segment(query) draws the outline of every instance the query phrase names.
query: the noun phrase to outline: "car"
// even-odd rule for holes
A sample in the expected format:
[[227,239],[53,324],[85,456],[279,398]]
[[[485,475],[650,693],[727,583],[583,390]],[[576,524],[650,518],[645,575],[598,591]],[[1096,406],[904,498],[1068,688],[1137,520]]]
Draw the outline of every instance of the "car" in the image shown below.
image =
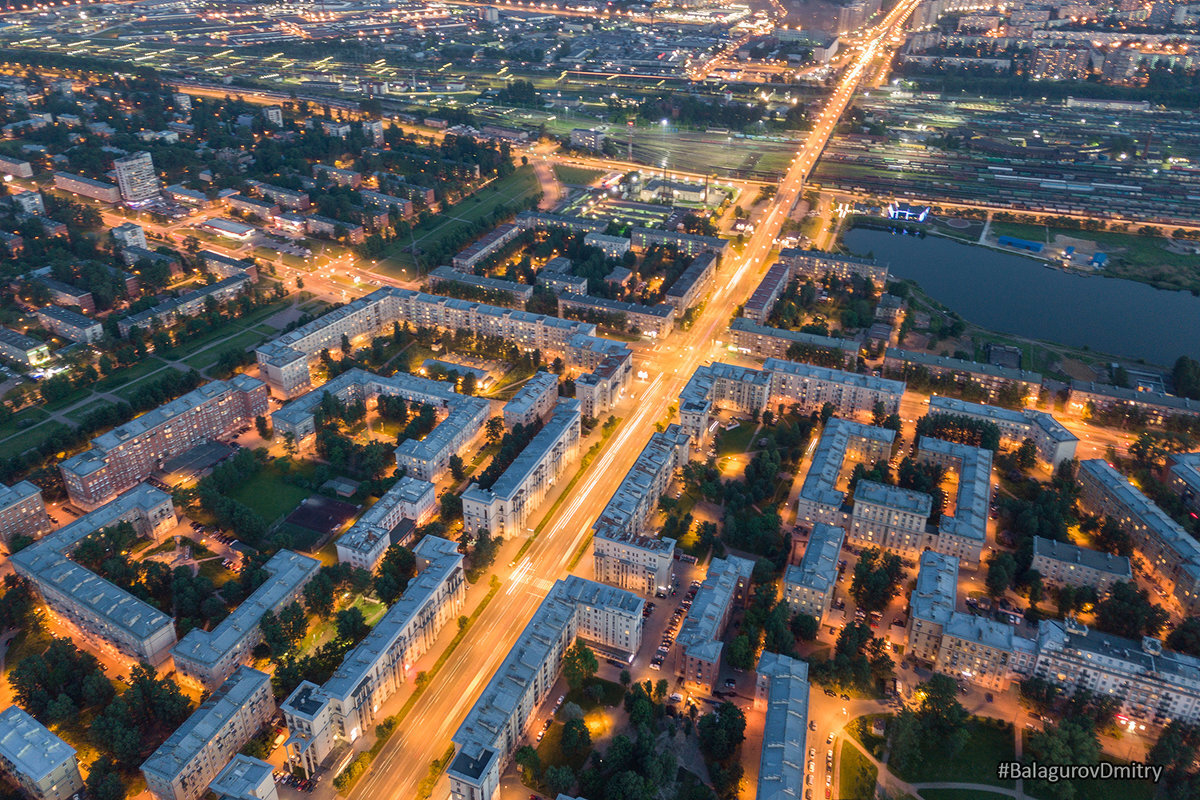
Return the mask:
[[656,592],[655,597],[659,598],[660,599],[664,599],[667,597],[666,593],[660,590]]
[[832,782],[832,774],[828,772],[827,771],[826,778],[826,787],[831,786]]
[[808,768],[809,772],[815,772],[815,763],[814,761],[810,761],[808,765]]
[[542,800],[541,796],[534,794],[529,795],[529,800]]
[[831,798],[831,787],[827,786],[825,790],[825,794],[826,800],[830,800]]
[[724,682],[724,686],[728,689],[732,689],[736,687],[736,679],[732,678],[727,678]]
[[811,773],[806,776],[806,783],[811,786],[813,783],[813,776]]
[[649,665],[651,669],[656,670],[661,670],[661,666],[662,662],[656,659],[651,661]]
[[[825,743],[830,744],[834,742],[835,736],[835,732],[830,732]],[[815,724],[812,729],[815,730]]]
[[994,697],[992,693],[987,693],[986,692],[985,697],[986,702],[990,703],[994,702]]
[[848,694],[843,693],[842,695],[841,693],[841,699],[848,701],[850,700],[850,698]]
[[545,735],[545,730],[543,730],[538,733],[536,738],[536,742],[540,743],[543,739]]
[[811,731],[816,731],[817,729],[817,725],[815,720],[810,720],[809,726]]
[[827,760],[831,761],[833,758],[833,750],[828,748],[827,753]]
[[681,694],[677,693],[673,693],[668,699],[672,702],[679,702],[683,699]]

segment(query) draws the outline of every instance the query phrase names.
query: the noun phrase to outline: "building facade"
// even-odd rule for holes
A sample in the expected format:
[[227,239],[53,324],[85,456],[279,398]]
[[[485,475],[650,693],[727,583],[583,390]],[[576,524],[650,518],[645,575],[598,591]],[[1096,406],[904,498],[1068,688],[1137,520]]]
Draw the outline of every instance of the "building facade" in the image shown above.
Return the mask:
[[23,480],[11,486],[0,484],[0,541],[6,549],[11,547],[14,536],[25,536],[35,540],[49,533],[52,529],[52,524],[46,510],[40,489],[29,481]]
[[1043,581],[1057,585],[1094,587],[1101,596],[1115,583],[1132,581],[1133,577],[1129,558],[1083,548],[1070,543],[1035,536],[1031,569],[1037,570]]
[[0,712],[0,769],[27,795],[38,800],[69,800],[84,788],[75,750],[21,708],[13,705]]
[[813,527],[803,556],[799,565],[787,565],[784,576],[784,599],[791,614],[806,614],[822,622],[828,613],[832,601],[838,573],[838,563],[845,534],[842,528],[824,524],[818,524]]
[[423,524],[433,516],[437,503],[435,488],[432,483],[406,475],[401,478],[370,507],[336,542],[338,561],[373,572],[391,545],[400,543],[393,540],[392,533],[404,519],[412,520],[414,524]]
[[730,556],[724,559],[712,559],[705,579],[698,590],[677,637],[675,645],[675,673],[689,690],[710,694],[717,685],[723,648],[722,638],[735,606],[746,602],[754,563],[737,556]]

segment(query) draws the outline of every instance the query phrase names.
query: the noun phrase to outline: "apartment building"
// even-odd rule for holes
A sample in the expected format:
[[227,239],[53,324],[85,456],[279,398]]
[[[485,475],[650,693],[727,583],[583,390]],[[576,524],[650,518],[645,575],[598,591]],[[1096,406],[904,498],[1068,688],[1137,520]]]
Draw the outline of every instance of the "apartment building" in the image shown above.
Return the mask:
[[714,408],[726,408],[745,413],[761,412],[777,406],[785,410],[797,405],[802,412],[819,411],[828,401],[838,413],[850,416],[871,412],[878,401],[890,412],[896,411],[904,391],[904,383],[845,371],[769,358],[761,371],[717,362],[698,368],[680,394],[680,411],[683,428],[695,442],[702,442],[706,437]]
[[599,220],[575,216],[567,216],[535,211],[523,211],[516,215],[514,222],[519,228],[526,230],[542,228],[549,229],[560,229],[583,233],[603,233],[607,228],[607,222]]
[[1200,414],[1200,401],[1153,391],[1145,391],[1089,382],[1073,381],[1070,388],[1069,407],[1074,413],[1087,414],[1098,412],[1119,413],[1136,418],[1145,424],[1160,425],[1172,417],[1190,417]]
[[493,299],[503,299],[514,305],[521,307],[532,298],[534,286],[513,281],[476,275],[454,268],[442,266],[430,271],[428,276],[430,288],[435,288],[443,284],[457,284],[493,293],[501,293],[509,297],[505,298],[501,295],[487,295]]
[[884,373],[899,378],[906,378],[911,375],[924,374],[931,378],[949,378],[961,385],[971,385],[987,393],[988,400],[995,400],[1002,390],[1013,388],[1026,398],[1036,399],[1040,394],[1042,377],[1040,373],[953,358],[892,348],[885,350]]
[[221,279],[236,277],[244,274],[248,276],[251,282],[257,281],[258,277],[257,268],[252,260],[240,260],[209,250],[201,250],[197,254],[205,269]]
[[213,381],[93,439],[91,448],[60,463],[65,486],[72,502],[86,509],[96,508],[150,477],[168,459],[186,452],[196,445],[231,434],[234,430],[249,424],[267,411],[267,389],[265,383],[246,375],[237,375],[227,381]]
[[1079,547],[1073,544],[1035,536],[1033,546],[1033,557],[1030,568],[1039,573],[1043,581],[1057,585],[1094,587],[1101,596],[1108,591],[1114,583],[1130,582],[1133,578],[1129,558]]
[[26,536],[32,539],[37,539],[51,531],[52,523],[46,511],[40,489],[28,480],[23,480],[11,486],[0,484],[0,541],[6,549],[10,547],[14,536]]
[[362,174],[356,171],[323,164],[313,164],[312,169],[313,178],[321,179],[340,186],[346,186],[356,189],[360,188],[362,183]]
[[448,769],[453,800],[494,800],[499,794],[499,779],[512,754],[532,735],[535,710],[546,700],[558,676],[565,653],[578,638],[603,652],[631,659],[641,643],[644,601],[627,591],[572,576],[556,582],[502,662],[452,738],[457,752]]
[[791,614],[806,614],[822,622],[828,613],[833,598],[838,572],[839,555],[846,535],[842,528],[818,523],[813,528],[804,553],[799,565],[788,564],[784,574],[784,598]]
[[17,705],[12,705],[0,712],[0,770],[28,796],[40,800],[68,800],[83,790],[84,784],[79,768],[75,750]]
[[706,577],[699,589],[680,629],[675,646],[675,672],[688,690],[709,694],[716,688],[723,651],[723,635],[736,604],[744,604],[748,596],[754,562],[732,555],[724,559],[715,558],[711,560]]
[[54,186],[58,189],[109,204],[115,204],[121,201],[121,192],[118,186],[78,175],[62,172],[54,172]]
[[5,327],[0,327],[0,355],[24,367],[35,367],[43,365],[51,360],[51,352],[48,345],[44,342],[22,334]]
[[675,471],[688,461],[689,439],[678,425],[672,424],[664,431],[653,434],[594,524],[593,552],[595,579],[638,593],[649,594],[669,588],[676,541],[669,537],[657,538],[646,534],[646,530],[657,509],[658,502],[674,478]]
[[218,774],[207,788],[220,800],[277,800],[278,795],[274,774],[274,767],[265,761],[239,753]]
[[522,385],[518,391],[503,407],[503,416],[506,427],[512,428],[518,425],[528,426],[539,420],[545,420],[558,405],[558,376],[551,372],[539,371]]
[[139,152],[115,159],[113,164],[121,197],[130,206],[143,205],[159,196],[161,187],[150,152]]
[[257,181],[247,181],[246,183],[256,195],[266,198],[277,204],[284,209],[299,211],[307,210],[311,204],[310,196],[305,191],[293,190]]
[[145,332],[158,327],[168,328],[184,319],[204,314],[209,298],[220,303],[228,302],[244,293],[253,280],[249,273],[244,273],[220,279],[215,282],[167,299],[145,310],[118,320],[118,331],[122,337],[128,337],[135,327]]
[[714,285],[718,258],[716,254],[711,252],[698,254],[676,279],[664,295],[665,301],[675,307],[678,314],[682,315],[690,308],[696,305],[705,298]]
[[808,662],[771,652],[763,652],[756,669],[756,690],[754,706],[766,710],[756,794],[757,800],[798,800],[804,779],[807,744],[809,695]]
[[995,424],[1000,431],[1002,448],[1013,450],[1021,446],[1025,439],[1033,440],[1039,461],[1053,469],[1066,460],[1074,459],[1079,439],[1048,413],[1032,409],[1015,410],[935,395],[930,398],[928,415],[942,414],[961,417]]
[[611,235],[593,231],[585,234],[584,241],[585,245],[599,249],[609,258],[620,259],[631,249],[631,240],[625,237]]
[[1103,459],[1090,459],[1080,463],[1077,477],[1081,487],[1080,502],[1084,509],[1094,514],[1101,514],[1115,521],[1131,536],[1135,550],[1145,564],[1175,597],[1187,614],[1196,614],[1200,608],[1200,544],[1170,517]]
[[364,402],[371,408],[379,396],[400,396],[408,402],[432,405],[437,410],[440,421],[423,440],[407,439],[395,448],[396,466],[406,468],[408,475],[425,481],[435,481],[448,470],[450,457],[462,451],[479,432],[486,422],[490,409],[489,401],[456,393],[450,384],[403,373],[388,377],[373,374],[357,368],[343,373],[320,388],[291,401],[270,416],[277,435],[292,434],[298,443],[315,433],[314,415],[326,391],[344,403]]
[[872,259],[819,251],[790,248],[782,250],[779,255],[780,262],[786,264],[790,272],[790,277],[810,279],[817,283],[829,275],[844,281],[850,281],[857,278],[870,280],[877,290],[886,288],[889,272],[888,265],[879,263]]
[[414,206],[411,200],[382,193],[360,189],[358,193],[360,199],[365,207],[395,213],[404,219],[410,218],[414,212]]
[[246,666],[240,666],[220,686],[140,767],[149,790],[157,800],[197,800],[204,795],[210,784],[247,742],[256,735],[269,720],[276,710],[270,675]]
[[9,558],[17,574],[32,582],[53,612],[81,630],[105,640],[127,655],[156,664],[163,663],[176,639],[173,619],[71,560],[68,556],[83,539],[99,530],[124,522],[131,522],[139,536],[160,539],[176,526],[177,521],[170,495],[143,484],[42,538]]
[[980,564],[985,541],[992,487],[991,473],[992,455],[990,450],[928,437],[921,437],[918,442],[916,457],[919,463],[933,464],[955,475],[957,487],[952,513],[943,513],[937,525],[937,536],[933,546],[935,550],[973,564]]
[[445,330],[467,329],[479,335],[498,336],[513,342],[526,351],[561,354],[569,365],[594,371],[579,393],[583,415],[594,416],[608,410],[632,377],[632,352],[624,344],[595,336],[595,325],[490,305],[395,288],[384,288],[335,310],[264,345],[256,350],[260,371],[275,392],[285,397],[293,397],[311,387],[310,364],[316,362],[322,349],[339,349],[342,337],[374,336],[389,333],[396,322]]
[[100,322],[77,312],[54,305],[38,308],[35,312],[40,324],[51,333],[74,342],[93,343],[103,338],[103,328]]
[[729,346],[740,353],[758,358],[776,358],[808,363],[816,363],[848,369],[855,367],[860,347],[857,341],[770,327],[757,323],[746,317],[738,317],[731,322],[727,336]]
[[1031,674],[1061,687],[1070,695],[1082,688],[1095,696],[1110,696],[1119,702],[1118,713],[1147,724],[1161,726],[1174,719],[1193,726],[1200,721],[1200,659],[1165,649],[1161,641],[1145,636],[1140,642],[1088,629],[1075,621],[1043,620],[1038,628],[1035,659]]
[[307,680],[299,685],[281,706],[289,736],[285,743],[289,765],[301,768],[311,777],[340,742],[353,743],[368,729],[383,703],[407,681],[415,678],[410,667],[431,647],[442,628],[460,614],[465,600],[466,585],[462,566],[463,558],[454,542],[427,535],[413,549],[419,573],[373,629],[344,659],[334,675],[321,687]]
[[1168,463],[1167,482],[1169,487],[1179,495],[1187,507],[1196,512],[1200,512],[1200,452],[1175,454],[1168,457]]
[[721,238],[696,235],[679,232],[635,227],[630,230],[631,248],[640,253],[657,244],[671,246],[684,255],[695,256],[707,252],[715,253],[719,262],[730,250],[730,241]]
[[128,222],[111,228],[111,234],[115,242],[122,247],[137,247],[146,249],[148,246],[145,233],[142,227],[132,222]]
[[588,284],[587,278],[564,273],[554,273],[544,268],[537,275],[537,284],[546,288],[557,295],[566,293],[578,295],[587,294]]
[[500,251],[522,233],[522,229],[512,224],[505,224],[498,227],[457,253],[452,259],[452,266],[457,270],[464,271],[469,270]]
[[[585,295],[562,293],[557,298],[559,315],[570,309],[584,315],[601,315],[613,320],[623,320],[630,330],[635,329],[644,335],[659,339],[667,337],[674,328],[675,307],[667,303],[658,304],[652,306]],[[612,323],[611,327],[620,327]]]
[[890,459],[895,435],[894,431],[834,417],[827,422],[815,450],[798,499],[797,522],[809,528],[821,523],[845,527],[846,493],[838,488],[840,475],[848,458],[858,463],[872,464],[881,459]]
[[226,205],[231,209],[260,220],[272,221],[276,215],[280,213],[281,209],[279,205],[270,201],[238,194],[233,194],[223,198]]
[[0,156],[0,174],[13,176],[19,178],[33,178],[33,170],[32,166],[29,162],[19,159],[4,156]]
[[404,475],[335,542],[339,561],[373,572],[391,545],[402,543],[395,540],[394,533],[403,520],[407,519],[418,525],[427,522],[433,515],[437,504],[435,488],[431,482]]
[[262,639],[260,623],[266,613],[278,614],[285,606],[301,599],[304,586],[316,575],[322,565],[317,560],[282,548],[262,566],[270,576],[228,616],[209,632],[196,627],[174,646],[171,650],[177,672],[196,681],[210,691],[221,685],[250,654],[252,650]]
[[490,488],[484,488],[474,481],[462,494],[464,529],[472,533],[487,531],[492,538],[510,538],[523,533],[530,514],[537,508],[577,453],[581,432],[581,416],[579,400],[564,398],[559,400],[553,415]]
[[959,560],[955,557],[927,550],[921,555],[917,582],[910,599],[910,614],[906,629],[910,653],[933,667],[936,671],[992,689],[1002,690],[1007,687],[1014,666],[1014,653],[1023,647],[1013,627],[984,617],[956,610],[956,603]]
[[781,261],[776,261],[770,267],[762,280],[748,299],[743,308],[743,318],[747,319],[754,323],[763,324],[767,321],[774,306],[786,288],[791,278],[791,272],[787,264]]

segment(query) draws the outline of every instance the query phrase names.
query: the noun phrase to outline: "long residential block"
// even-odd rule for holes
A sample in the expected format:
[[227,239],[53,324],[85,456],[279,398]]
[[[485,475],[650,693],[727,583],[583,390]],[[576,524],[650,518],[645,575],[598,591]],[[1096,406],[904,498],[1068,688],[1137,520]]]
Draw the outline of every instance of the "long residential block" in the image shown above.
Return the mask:
[[556,582],[506,656],[452,738],[456,752],[448,770],[453,800],[494,800],[499,794],[499,779],[511,756],[532,735],[535,709],[547,698],[559,673],[565,652],[580,638],[603,652],[631,659],[641,643],[644,601],[627,591],[572,576]]
[[339,561],[373,572],[391,545],[400,543],[393,538],[393,533],[404,519],[409,519],[415,525],[425,523],[432,517],[437,503],[434,484],[405,474],[335,542]]
[[893,348],[888,348],[885,352],[883,366],[885,374],[893,377],[906,379],[911,376],[922,375],[932,378],[949,380],[960,385],[970,385],[987,394],[988,399],[995,400],[1002,390],[1013,388],[1026,397],[1036,399],[1040,394],[1043,377],[1040,373],[937,355]]
[[511,428],[520,425],[528,426],[538,420],[545,420],[553,413],[558,401],[558,377],[552,372],[539,371],[522,385],[518,391],[505,405],[503,411],[504,423]]
[[770,652],[763,652],[756,669],[755,708],[765,707],[766,711],[757,784],[756,800],[799,800],[804,778],[807,745],[809,695],[808,662]]
[[723,636],[736,604],[744,604],[748,595],[753,566],[752,561],[736,556],[729,556],[724,559],[712,559],[705,579],[699,589],[678,634],[675,649],[675,672],[688,689],[710,694],[717,685],[723,648]]
[[412,677],[412,664],[431,647],[442,628],[459,615],[465,600],[466,584],[457,543],[427,535],[412,549],[417,561],[418,574],[375,627],[345,658],[333,676],[322,687],[304,680],[281,706],[290,737],[284,742],[289,754],[311,777],[340,743],[354,743],[375,719],[383,703]]
[[738,317],[733,320],[729,327],[728,340],[729,347],[738,352],[760,358],[774,358],[839,367],[847,369],[856,366],[860,345],[855,341],[765,326],[745,317]]
[[473,482],[462,494],[464,529],[469,532],[487,531],[493,538],[510,538],[523,532],[531,513],[537,508],[577,453],[581,432],[580,404],[576,399],[560,399],[555,413],[492,485],[486,489]]
[[1162,424],[1173,417],[1193,417],[1200,414],[1200,400],[1177,396],[1155,391],[1143,391],[1090,382],[1073,381],[1070,388],[1069,405],[1072,411],[1080,414],[1099,412],[1121,413],[1138,419],[1149,424]]
[[716,253],[707,252],[697,255],[672,284],[664,296],[665,301],[675,307],[679,316],[703,300],[714,286],[718,257]]
[[490,292],[503,292],[511,296],[513,303],[519,302],[523,304],[532,298],[533,286],[512,281],[476,275],[448,267],[442,266],[431,271],[428,276],[431,288],[446,283],[459,284]]
[[280,435],[291,434],[298,443],[315,432],[315,413],[325,392],[345,403],[363,402],[370,406],[381,396],[400,396],[408,402],[433,405],[439,412],[440,421],[423,440],[407,439],[395,448],[396,466],[406,468],[407,474],[422,480],[435,481],[449,469],[450,457],[462,451],[486,423],[491,406],[485,399],[458,394],[450,384],[403,373],[390,377],[381,376],[355,368],[343,373],[320,388],[290,402],[271,414],[275,431]]
[[1185,505],[1193,511],[1200,513],[1200,451],[1191,453],[1175,454],[1169,456],[1167,480],[1169,487],[1174,491],[1179,494]]
[[1008,449],[1016,449],[1026,438],[1034,442],[1039,460],[1055,469],[1062,462],[1075,457],[1078,439],[1049,413],[1032,409],[1015,410],[935,395],[930,398],[928,413],[965,417],[974,420],[993,423],[998,427],[1001,437],[1001,445]]
[[35,312],[40,324],[48,330],[57,335],[75,342],[93,343],[100,340],[103,336],[103,328],[101,322],[66,308],[51,305],[39,309]]
[[1117,522],[1132,538],[1134,548],[1149,568],[1167,585],[1187,614],[1200,612],[1200,544],[1169,516],[1103,459],[1091,459],[1080,462],[1078,476],[1081,487],[1080,501],[1086,510],[1096,514],[1102,514]]
[[156,664],[163,663],[176,639],[173,619],[72,560],[68,556],[84,538],[100,530],[125,522],[131,523],[139,535],[159,539],[176,526],[177,521],[170,495],[143,484],[35,542],[9,558],[16,572],[33,583],[52,610],[82,630],[105,640],[127,655]]
[[220,279],[213,283],[187,292],[177,297],[170,298],[148,309],[118,320],[118,329],[122,337],[127,337],[135,327],[145,331],[151,330],[155,326],[168,327],[183,319],[196,316],[204,312],[210,299],[219,303],[226,302],[241,295],[253,281],[249,273],[244,273]]
[[157,800],[196,800],[204,795],[210,784],[240,750],[269,721],[276,708],[269,675],[249,667],[241,666],[140,766],[149,790]]
[[784,599],[787,603],[791,614],[807,614],[822,622],[830,609],[838,574],[838,565],[841,548],[846,536],[842,528],[824,524],[816,524],[813,529],[799,565],[787,565],[784,576]]
[[246,375],[237,375],[227,381],[213,381],[93,439],[91,448],[62,462],[60,466],[66,488],[73,502],[86,509],[95,508],[150,477],[163,461],[184,453],[196,445],[225,436],[267,412],[267,387],[263,382]]
[[589,295],[578,295],[563,293],[557,297],[559,314],[569,310],[584,314],[597,314],[623,318],[627,324],[644,334],[653,338],[665,338],[673,329],[676,311],[675,306],[665,303],[652,306],[597,297]]
[[278,614],[285,606],[301,598],[304,586],[317,574],[321,565],[318,560],[285,549],[277,552],[263,567],[270,577],[212,630],[193,629],[171,649],[177,672],[195,680],[211,691],[226,680],[262,639],[260,623],[266,613]]
[[869,279],[877,289],[883,290],[886,286],[889,274],[888,266],[871,259],[813,250],[791,249],[782,250],[779,255],[780,262],[787,264],[793,276],[817,281],[829,275],[845,280],[856,278]]
[[669,587],[676,541],[669,537],[646,536],[646,529],[677,469],[688,462],[689,439],[679,426],[672,424],[664,431],[653,434],[593,526],[594,574],[598,580],[632,591],[649,594]]
[[1033,544],[1033,557],[1030,569],[1037,570],[1043,581],[1058,585],[1094,587],[1101,595],[1108,591],[1114,583],[1129,582],[1133,579],[1129,558],[1079,547],[1073,544],[1035,536]]

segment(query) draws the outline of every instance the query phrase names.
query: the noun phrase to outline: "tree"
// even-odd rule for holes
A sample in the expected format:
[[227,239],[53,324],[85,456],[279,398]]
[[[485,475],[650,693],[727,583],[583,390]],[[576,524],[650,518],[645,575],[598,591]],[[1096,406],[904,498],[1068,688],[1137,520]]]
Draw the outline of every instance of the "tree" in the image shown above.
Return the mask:
[[594,652],[580,640],[576,640],[564,656],[563,673],[569,686],[573,689],[582,687],[598,670],[599,666]]
[[352,607],[338,612],[336,619],[337,637],[346,643],[358,643],[370,630],[362,611],[357,607]]
[[1163,730],[1147,757],[1147,762],[1164,765],[1164,773],[1159,785],[1160,795],[1168,800],[1192,800],[1200,795],[1200,773],[1195,768],[1195,756],[1200,744],[1200,728],[1192,727],[1173,719]]
[[[525,770],[527,778],[536,779],[541,771],[541,764],[540,759],[535,748],[530,745],[524,745],[516,751],[514,758],[516,764]],[[532,782],[531,779],[526,782]]]
[[294,434],[290,431],[285,433],[283,439],[285,452],[289,456],[294,457],[298,454],[298,449]]
[[889,763],[899,775],[915,773],[921,766],[923,759],[921,724],[915,713],[905,706],[890,724],[890,750]]
[[708,759],[719,761],[731,757],[745,737],[745,718],[742,710],[729,701],[725,701],[715,711],[700,718],[697,727],[700,749]]
[[739,633],[730,643],[726,656],[727,663],[734,669],[743,670],[751,669],[754,665],[754,648],[747,633]]
[[327,572],[327,568],[323,568],[304,586],[303,595],[308,608],[314,613],[323,618],[327,618],[332,611],[334,602],[334,585]]
[[462,459],[459,455],[455,454],[449,458],[449,467],[453,478],[457,481],[462,481],[466,477],[465,466]]
[[917,694],[920,698],[916,713],[925,739],[936,744],[936,751],[948,757],[956,756],[965,744],[968,736],[966,725],[969,714],[957,699],[957,684],[951,677],[940,673],[934,675],[918,689]]
[[1012,586],[1018,567],[1015,557],[1010,552],[1001,552],[990,559],[986,580],[986,585],[989,596],[997,598],[1004,594],[1006,590]]
[[815,617],[808,614],[798,613],[792,617],[790,624],[790,628],[793,635],[798,639],[805,641],[814,641],[820,629],[820,621]]
[[580,718],[574,718],[569,720],[564,724],[560,742],[563,753],[569,756],[577,755],[585,751],[591,744],[590,733],[584,720]]
[[1037,450],[1036,445],[1031,438],[1024,438],[1016,453],[1016,463],[1019,468],[1026,471],[1031,470],[1036,464]]
[[1156,636],[1169,620],[1169,616],[1166,611],[1157,605],[1152,603],[1146,590],[1140,589],[1136,583],[1131,581],[1112,585],[1109,596],[1097,607],[1096,625],[1100,630],[1119,636],[1136,639],[1143,635]]
[[1195,656],[1200,657],[1200,618],[1194,617],[1187,617],[1166,637],[1165,644],[1169,649]]
[[[1076,764],[1097,763],[1100,755],[1099,742],[1092,721],[1086,718],[1063,718],[1055,725],[1030,735],[1027,740],[1026,750],[1033,759],[1041,763],[1062,764]],[[1075,800],[1078,796],[1075,784],[1070,781],[1058,781],[1054,783],[1033,782],[1031,793],[1054,800]]]
[[868,612],[883,610],[898,591],[900,582],[904,574],[902,560],[895,554],[885,552],[878,548],[870,548],[862,553],[855,567],[850,591],[859,607]]
[[548,767],[542,779],[551,793],[555,795],[564,793],[574,786],[576,779],[575,774],[570,766],[565,764]]
[[498,443],[504,434],[504,421],[502,417],[496,416],[488,419],[485,425],[485,431],[488,442],[494,444]]
[[270,440],[272,437],[272,431],[264,415],[257,415],[255,421],[256,429],[261,439]]
[[91,765],[86,783],[89,797],[93,800],[123,800],[126,794],[123,782],[110,756],[102,756]]

